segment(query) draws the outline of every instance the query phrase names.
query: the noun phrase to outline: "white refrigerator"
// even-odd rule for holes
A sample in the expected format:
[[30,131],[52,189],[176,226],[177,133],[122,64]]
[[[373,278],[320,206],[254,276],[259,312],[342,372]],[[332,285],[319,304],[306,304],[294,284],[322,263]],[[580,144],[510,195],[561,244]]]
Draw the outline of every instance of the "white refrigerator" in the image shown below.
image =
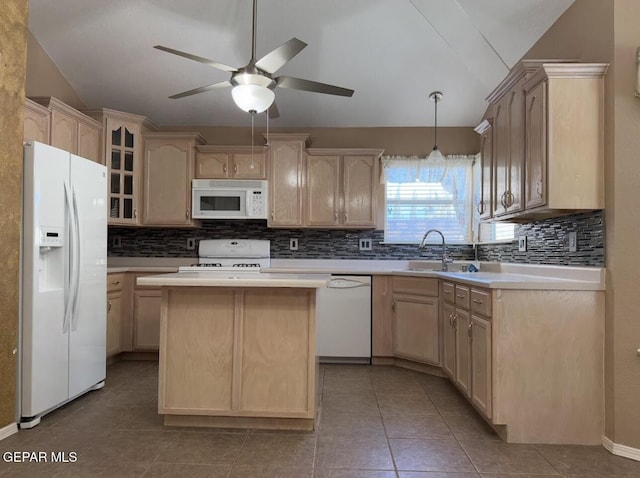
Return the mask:
[[24,147],[22,261],[19,381],[20,427],[29,428],[38,424],[41,416],[86,392],[103,387],[106,373],[106,262],[107,240],[107,167],[54,147],[36,142],[29,142]]

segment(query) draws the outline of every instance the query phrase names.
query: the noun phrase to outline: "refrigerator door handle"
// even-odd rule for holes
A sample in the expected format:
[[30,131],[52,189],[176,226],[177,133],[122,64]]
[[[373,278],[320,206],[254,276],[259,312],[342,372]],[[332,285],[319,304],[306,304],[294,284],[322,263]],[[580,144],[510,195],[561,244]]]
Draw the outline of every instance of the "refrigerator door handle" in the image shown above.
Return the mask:
[[72,288],[75,265],[73,262],[73,247],[74,243],[73,238],[73,230],[74,226],[73,221],[73,208],[70,191],[66,181],[64,183],[64,191],[66,207],[68,215],[69,225],[67,242],[69,251],[69,257],[70,267],[68,281],[65,288],[65,300],[63,320],[63,333],[68,333],[69,329],[70,316],[73,308],[71,307],[73,296]]
[[78,316],[77,312],[78,302],[78,297],[80,277],[80,272],[81,254],[80,227],[77,196],[75,190],[72,190],[74,235],[75,235],[74,242],[74,276],[75,282],[73,292],[73,303],[71,317],[71,326],[72,331],[77,330],[78,322]]

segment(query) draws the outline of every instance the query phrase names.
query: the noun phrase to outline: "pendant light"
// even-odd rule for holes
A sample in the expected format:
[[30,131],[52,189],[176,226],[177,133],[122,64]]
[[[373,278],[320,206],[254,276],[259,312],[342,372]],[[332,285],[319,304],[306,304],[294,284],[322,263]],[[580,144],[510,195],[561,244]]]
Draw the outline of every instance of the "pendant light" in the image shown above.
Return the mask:
[[435,103],[435,117],[434,140],[434,145],[432,150],[426,159],[443,159],[443,155],[438,148],[437,143],[437,103],[443,99],[443,93],[439,91],[434,91],[429,94],[429,99]]

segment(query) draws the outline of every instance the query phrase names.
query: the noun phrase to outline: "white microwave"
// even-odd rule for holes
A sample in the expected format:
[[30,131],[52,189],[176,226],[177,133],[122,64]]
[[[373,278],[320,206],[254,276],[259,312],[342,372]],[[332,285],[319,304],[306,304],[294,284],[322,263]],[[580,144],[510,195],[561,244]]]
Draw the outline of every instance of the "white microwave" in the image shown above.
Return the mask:
[[192,217],[198,219],[267,219],[267,181],[263,180],[211,180],[197,179],[192,181]]

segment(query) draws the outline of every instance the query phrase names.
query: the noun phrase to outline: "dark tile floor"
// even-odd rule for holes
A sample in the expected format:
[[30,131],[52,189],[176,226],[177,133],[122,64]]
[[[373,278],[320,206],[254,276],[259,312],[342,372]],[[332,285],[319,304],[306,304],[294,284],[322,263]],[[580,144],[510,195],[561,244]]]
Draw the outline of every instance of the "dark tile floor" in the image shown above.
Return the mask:
[[316,432],[275,432],[252,430],[224,430],[165,428],[156,412],[157,382],[157,364],[149,362],[120,362],[108,367],[106,388],[92,392],[44,418],[37,428],[22,431],[0,442],[0,451],[76,452],[76,463],[30,463],[8,464],[0,459],[0,477],[166,477],[391,478],[539,478],[552,476],[613,478],[640,477],[640,463],[611,455],[603,447],[519,445],[503,443],[446,380],[398,368],[359,366],[321,366],[322,397]]

